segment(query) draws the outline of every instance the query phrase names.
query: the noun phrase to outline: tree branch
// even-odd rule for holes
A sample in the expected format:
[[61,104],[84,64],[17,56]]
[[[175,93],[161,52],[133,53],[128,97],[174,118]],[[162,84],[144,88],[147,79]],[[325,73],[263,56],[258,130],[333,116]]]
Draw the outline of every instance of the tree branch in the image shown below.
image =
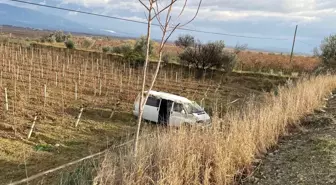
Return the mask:
[[141,1],[143,0],[138,0],[149,12],[150,9]]
[[185,0],[185,3],[178,17],[179,18],[183,13],[187,4],[188,0]]
[[163,45],[164,47],[166,43],[171,36],[180,24],[179,24],[175,26],[168,36],[165,40]]
[[159,11],[153,16],[152,20],[164,11],[169,8],[171,9],[173,4],[176,3],[177,0],[172,0],[172,2],[164,8]]
[[201,1],[199,2],[197,10],[193,18],[186,23],[181,25],[179,28],[183,27],[189,24],[196,18],[198,14],[203,0],[199,0]]
[[[163,33],[164,28],[163,24],[162,24],[160,16],[157,16],[156,18],[159,24],[161,30]],[[157,10],[154,9],[154,12],[156,15],[159,10],[158,3],[155,3],[156,5]]]

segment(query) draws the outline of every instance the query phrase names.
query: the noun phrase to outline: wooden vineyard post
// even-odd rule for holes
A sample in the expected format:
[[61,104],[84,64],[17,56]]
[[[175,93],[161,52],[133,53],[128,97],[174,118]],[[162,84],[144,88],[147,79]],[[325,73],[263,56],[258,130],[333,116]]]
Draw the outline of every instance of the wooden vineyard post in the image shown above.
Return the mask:
[[62,64],[63,67],[62,72],[62,76],[64,79],[65,73],[65,66],[66,65]]
[[96,78],[94,76],[93,84],[94,82],[94,95],[95,97],[97,92],[95,91],[97,91],[97,87],[95,86],[97,86],[96,82]]
[[2,82],[3,84],[2,80],[3,82],[2,78],[3,76],[3,72],[1,70],[0,77],[0,85],[2,88]]
[[61,89],[61,93],[62,107],[62,119],[61,123],[63,124],[65,111],[64,104],[65,106],[64,95],[64,86],[62,82]]
[[81,71],[79,71],[78,76],[78,83],[80,86],[81,75]]
[[112,119],[115,112],[116,109],[117,111],[117,107],[121,104],[120,103],[119,99],[115,104],[111,111],[110,117],[108,118]]
[[79,115],[77,117],[76,124],[75,122],[75,127],[77,127],[80,121],[80,119],[84,110],[84,109],[83,105],[80,110]]
[[93,74],[94,67],[93,60],[92,58],[91,63],[91,73]]
[[101,96],[102,92],[102,86],[101,79],[99,79],[99,96]]
[[78,98],[78,93],[77,95],[78,87],[76,82],[75,84],[75,100],[79,99]]
[[137,76],[137,91],[139,88],[139,73]]
[[105,93],[106,91],[105,96],[107,96],[108,92],[108,90],[107,77],[105,73],[104,78],[104,84],[106,88],[106,89]]
[[46,106],[47,96],[47,87],[45,83],[44,88],[44,108]]
[[123,79],[121,75],[120,84],[120,93],[124,92],[123,91]]
[[130,72],[128,86],[128,97],[130,97],[131,89],[130,83],[131,84],[133,84],[132,75],[132,69],[130,66]]
[[178,73],[176,71],[176,84],[178,80]]
[[220,109],[220,117],[223,118],[223,107],[221,102]]
[[8,99],[7,88],[5,88],[5,110],[8,111],[9,110],[8,103]]
[[164,81],[164,85],[166,85],[166,81],[167,75],[165,71]]
[[58,84],[58,72],[56,72],[55,75],[55,85],[57,88]]
[[99,71],[99,59],[97,59],[96,62],[96,70]]
[[56,69],[58,69],[58,65],[59,61],[58,63],[59,57],[57,54],[56,59]]
[[28,90],[28,95],[30,95],[31,89],[31,73],[29,73],[28,81],[29,85]]
[[37,119],[37,115],[35,115],[34,118],[32,125],[28,134],[28,139],[30,139],[32,133],[35,126],[35,124]]

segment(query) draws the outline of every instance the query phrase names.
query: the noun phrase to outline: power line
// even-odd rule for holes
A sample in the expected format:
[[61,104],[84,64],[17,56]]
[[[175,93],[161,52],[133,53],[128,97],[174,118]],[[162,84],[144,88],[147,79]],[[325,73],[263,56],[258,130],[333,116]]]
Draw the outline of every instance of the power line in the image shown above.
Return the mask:
[[270,40],[288,40],[290,39],[283,38],[279,38],[265,37],[249,36],[240,35],[234,34],[223,33],[215,32],[205,31],[193,29],[185,28],[180,28],[180,30],[191,31],[195,32],[211,34],[218,35],[227,36],[243,38],[259,39]]
[[[101,17],[113,19],[117,20],[130,22],[142,24],[148,24],[147,22],[134,20],[125,18],[121,18],[119,17],[106,15],[94,13],[83,11],[66,8],[59,7],[48,5],[30,2],[19,0],[9,0],[11,1],[26,4],[32,5],[49,8],[61,10],[66,11],[74,12],[84,14]],[[270,40],[288,40],[290,39],[281,38],[265,37],[249,36],[234,34],[224,33],[207,31],[195,29],[187,28],[178,28],[179,30],[196,32],[199,33],[203,33],[217,35],[234,37],[243,38],[255,39]],[[151,24],[154,26],[161,26],[158,24]]]

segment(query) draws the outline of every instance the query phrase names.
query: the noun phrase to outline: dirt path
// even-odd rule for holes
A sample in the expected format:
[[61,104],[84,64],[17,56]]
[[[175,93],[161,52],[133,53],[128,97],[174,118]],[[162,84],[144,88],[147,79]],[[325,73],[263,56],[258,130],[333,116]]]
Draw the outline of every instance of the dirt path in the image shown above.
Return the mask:
[[297,128],[295,132],[281,139],[279,145],[267,154],[263,160],[258,164],[256,164],[256,169],[252,177],[245,178],[241,184],[250,185],[254,184],[267,185],[288,185],[293,184],[304,185],[336,184],[336,124],[335,120],[336,114],[336,94],[335,97],[329,100],[327,104],[326,112],[320,112],[305,118],[303,127]]

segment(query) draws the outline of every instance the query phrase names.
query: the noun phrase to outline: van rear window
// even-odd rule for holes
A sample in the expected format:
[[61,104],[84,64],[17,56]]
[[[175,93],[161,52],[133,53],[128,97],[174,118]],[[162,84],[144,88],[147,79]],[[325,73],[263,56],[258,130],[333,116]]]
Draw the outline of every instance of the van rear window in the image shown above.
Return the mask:
[[160,103],[160,99],[158,99],[154,97],[148,97],[148,99],[146,103],[146,105],[155,107],[159,107]]

